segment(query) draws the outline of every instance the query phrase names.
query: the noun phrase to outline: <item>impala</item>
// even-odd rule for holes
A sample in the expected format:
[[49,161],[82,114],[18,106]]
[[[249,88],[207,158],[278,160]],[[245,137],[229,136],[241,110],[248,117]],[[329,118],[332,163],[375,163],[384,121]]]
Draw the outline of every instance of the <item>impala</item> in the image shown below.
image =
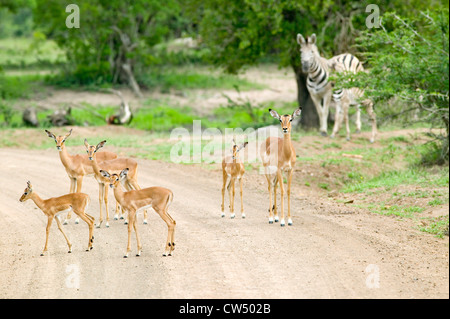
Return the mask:
[[[72,128],[66,135],[57,137],[52,132],[45,130],[48,136],[49,137],[55,140],[57,150],[58,150],[61,161],[70,179],[70,188],[69,193],[81,192],[83,178],[86,176],[91,176],[95,174],[87,155],[83,154],[70,155],[67,151],[65,144],[66,139],[72,134]],[[104,151],[97,154],[97,158],[100,162],[117,158],[117,154],[108,151]],[[67,224],[67,219],[71,218],[70,211],[64,223]],[[75,222],[78,223],[78,217]]]
[[[238,156],[238,152],[244,148],[249,142],[246,142],[239,146],[235,143],[234,138],[233,141],[232,155],[224,158],[222,162],[223,181],[222,192],[222,201],[221,208],[222,212],[221,216],[225,218],[224,207],[225,187],[227,188],[229,193],[231,219],[235,217],[234,209],[235,187],[235,183],[236,179],[239,180],[240,186],[241,210],[242,218],[245,218],[245,215],[243,205],[243,177],[245,170],[243,163],[239,160]],[[228,186],[226,186],[228,178],[230,176],[230,180]]]
[[[115,173],[119,174],[124,168],[129,168],[130,170],[125,179],[122,180],[123,185],[127,190],[140,189],[140,188],[137,182],[137,168],[138,164],[135,160],[127,158],[118,158],[111,160],[104,161],[99,163],[96,156],[99,149],[105,146],[106,140],[102,141],[95,146],[89,144],[85,138],[84,144],[85,145],[89,161],[90,162],[96,179],[99,185],[99,194],[100,214],[99,223],[97,226],[98,229],[103,221],[102,203],[105,203],[106,217],[106,227],[109,227],[108,193],[108,187],[106,186],[110,179],[105,178],[100,172],[102,170],[108,171],[113,174]],[[147,212],[144,212],[144,224],[147,224]]]
[[129,253],[131,250],[131,233],[133,227],[136,234],[137,248],[137,252],[136,256],[140,256],[142,248],[139,237],[137,228],[136,217],[136,212],[152,207],[166,223],[168,227],[168,235],[163,256],[171,256],[175,247],[174,238],[174,234],[176,223],[174,219],[168,214],[168,208],[173,199],[173,194],[171,190],[161,187],[152,187],[124,192],[120,186],[120,181],[126,178],[127,174],[129,174],[129,168],[126,168],[118,174],[113,174],[104,170],[100,170],[103,177],[108,178],[110,187],[114,189],[114,195],[116,199],[120,204],[128,213],[129,222],[128,225],[128,243],[126,252],[123,258],[127,258]]
[[46,239],[44,249],[40,256],[44,256],[45,251],[47,253],[49,232],[53,219],[56,219],[57,224],[66,241],[69,248],[68,254],[72,252],[72,245],[64,232],[58,215],[67,211],[72,211],[88,224],[89,228],[89,238],[87,252],[93,248],[93,238],[94,240],[93,232],[94,218],[85,212],[90,201],[89,196],[83,193],[71,193],[59,197],[55,197],[44,200],[35,192],[33,190],[29,180],[23,194],[18,201],[23,202],[29,199],[33,200],[34,202],[48,218],[46,230]]
[[[280,225],[285,227],[284,212],[284,200],[283,171],[287,172],[288,177],[287,182],[288,214],[288,225],[292,225],[290,206],[290,199],[292,175],[296,159],[295,150],[291,142],[291,124],[293,120],[301,114],[301,107],[293,111],[292,115],[287,115],[280,116],[275,110],[269,109],[271,116],[279,120],[282,128],[283,138],[273,137],[269,137],[260,145],[260,152],[266,178],[268,183],[269,197],[270,202],[269,211],[269,223],[273,224],[275,214],[275,222],[278,222],[278,216],[276,202],[276,192],[277,182],[280,186],[281,200],[281,220]],[[273,191],[274,204],[272,206],[272,187]]]

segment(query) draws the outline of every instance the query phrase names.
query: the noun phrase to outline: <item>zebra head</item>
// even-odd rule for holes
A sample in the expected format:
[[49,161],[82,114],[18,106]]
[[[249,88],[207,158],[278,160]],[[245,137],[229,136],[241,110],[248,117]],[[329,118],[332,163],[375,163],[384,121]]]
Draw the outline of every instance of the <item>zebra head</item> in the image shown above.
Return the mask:
[[297,34],[297,41],[301,48],[300,48],[302,67],[302,72],[309,73],[312,69],[314,65],[315,56],[319,55],[318,50],[316,44],[316,36],[317,35],[313,34],[305,40],[305,39],[301,34]]

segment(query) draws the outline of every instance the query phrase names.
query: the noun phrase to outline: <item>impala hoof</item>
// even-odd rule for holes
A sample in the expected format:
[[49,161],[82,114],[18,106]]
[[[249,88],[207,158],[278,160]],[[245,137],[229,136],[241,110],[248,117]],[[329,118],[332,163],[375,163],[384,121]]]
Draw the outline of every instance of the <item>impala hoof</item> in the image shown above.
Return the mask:
[[291,219],[288,219],[288,225],[291,226],[292,226],[293,223]]
[[285,221],[283,218],[280,223],[280,226],[283,227],[285,226]]

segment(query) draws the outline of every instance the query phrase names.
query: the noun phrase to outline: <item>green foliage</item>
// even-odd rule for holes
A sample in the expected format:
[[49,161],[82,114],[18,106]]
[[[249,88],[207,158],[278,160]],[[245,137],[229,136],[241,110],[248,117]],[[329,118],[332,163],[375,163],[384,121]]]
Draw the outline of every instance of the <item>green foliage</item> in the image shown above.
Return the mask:
[[[151,48],[169,35],[171,31],[169,27],[179,27],[177,17],[179,13],[180,7],[177,1],[173,0],[164,1],[154,0],[125,1],[121,0],[106,1],[88,0],[76,3],[80,9],[80,28],[74,28],[70,29],[66,27],[66,19],[68,15],[63,8],[71,2],[57,0],[37,0],[37,6],[34,12],[35,22],[46,35],[52,37],[66,53],[69,64],[65,76],[70,76],[74,78],[73,82],[77,84],[104,83],[128,83],[127,73],[123,70],[123,65],[128,64],[132,71],[139,73],[140,70],[144,70],[153,61]],[[43,6],[46,10],[40,10]]]
[[[382,28],[365,31],[357,40],[358,44],[367,60],[370,66],[370,72],[355,75],[349,74],[337,75],[338,86],[347,87],[355,86],[365,88],[365,95],[376,102],[378,115],[383,114],[387,116],[398,113],[398,109],[387,108],[383,109],[383,105],[393,106],[388,102],[394,99],[402,101],[408,108],[400,113],[406,113],[414,111],[419,120],[428,123],[434,128],[443,128],[447,131],[445,135],[436,135],[440,146],[440,162],[448,162],[449,152],[449,30],[449,12],[447,8],[430,12],[422,12],[412,19],[403,18],[394,13],[384,13]],[[407,121],[412,118],[406,117]]]

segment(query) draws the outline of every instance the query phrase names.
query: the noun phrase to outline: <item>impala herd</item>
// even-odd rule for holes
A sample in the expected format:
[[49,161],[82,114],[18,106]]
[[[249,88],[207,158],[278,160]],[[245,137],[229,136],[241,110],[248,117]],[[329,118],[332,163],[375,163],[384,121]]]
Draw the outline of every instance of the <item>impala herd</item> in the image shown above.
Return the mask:
[[[116,201],[115,220],[119,219],[119,211],[121,211],[121,220],[127,213],[128,235],[128,240],[126,252],[123,258],[127,258],[131,250],[131,233],[134,228],[137,244],[137,252],[136,256],[140,256],[142,247],[138,232],[136,214],[140,211],[144,211],[144,224],[147,224],[147,209],[153,208],[168,226],[168,235],[163,256],[171,256],[175,247],[174,236],[176,221],[168,214],[168,209],[173,200],[173,192],[165,187],[155,187],[141,188],[137,181],[138,162],[129,158],[120,158],[114,153],[107,151],[98,152],[106,143],[106,139],[95,145],[90,145],[85,138],[84,143],[86,150],[86,155],[69,155],[65,143],[72,132],[72,128],[65,136],[58,136],[45,129],[47,136],[54,139],[62,163],[70,179],[70,187],[69,194],[44,200],[36,192],[28,180],[25,191],[18,201],[22,202],[31,199],[42,211],[48,217],[45,245],[41,257],[48,251],[48,234],[54,218],[69,247],[68,253],[72,253],[72,245],[63,230],[62,224],[67,224],[73,211],[77,216],[74,223],[78,224],[80,219],[87,223],[89,228],[89,234],[87,252],[93,248],[94,236],[94,226],[100,228],[103,222],[103,206],[106,213],[105,227],[109,227],[108,189],[112,188]],[[269,210],[270,214],[269,223],[278,222],[276,199],[276,189],[279,184],[281,193],[281,226],[285,226],[284,213],[284,190],[282,172],[287,171],[288,225],[292,225],[290,205],[290,192],[293,169],[295,162],[295,151],[290,140],[291,122],[301,114],[301,108],[297,108],[291,115],[279,115],[276,111],[269,109],[270,115],[280,121],[283,134],[283,138],[269,137],[261,144],[260,153],[268,184],[270,203]],[[223,176],[221,216],[225,216],[224,207],[225,187],[229,192],[231,218],[235,217],[234,207],[235,183],[238,179],[240,187],[241,215],[245,219],[243,200],[243,176],[245,172],[244,165],[237,154],[248,145],[247,141],[238,146],[233,138],[232,155],[224,157],[222,164]],[[99,201],[100,211],[98,225],[94,224],[94,217],[85,212],[91,200],[88,195],[81,192],[84,176],[94,176],[99,186]],[[67,212],[66,219],[62,223],[60,215]]]

